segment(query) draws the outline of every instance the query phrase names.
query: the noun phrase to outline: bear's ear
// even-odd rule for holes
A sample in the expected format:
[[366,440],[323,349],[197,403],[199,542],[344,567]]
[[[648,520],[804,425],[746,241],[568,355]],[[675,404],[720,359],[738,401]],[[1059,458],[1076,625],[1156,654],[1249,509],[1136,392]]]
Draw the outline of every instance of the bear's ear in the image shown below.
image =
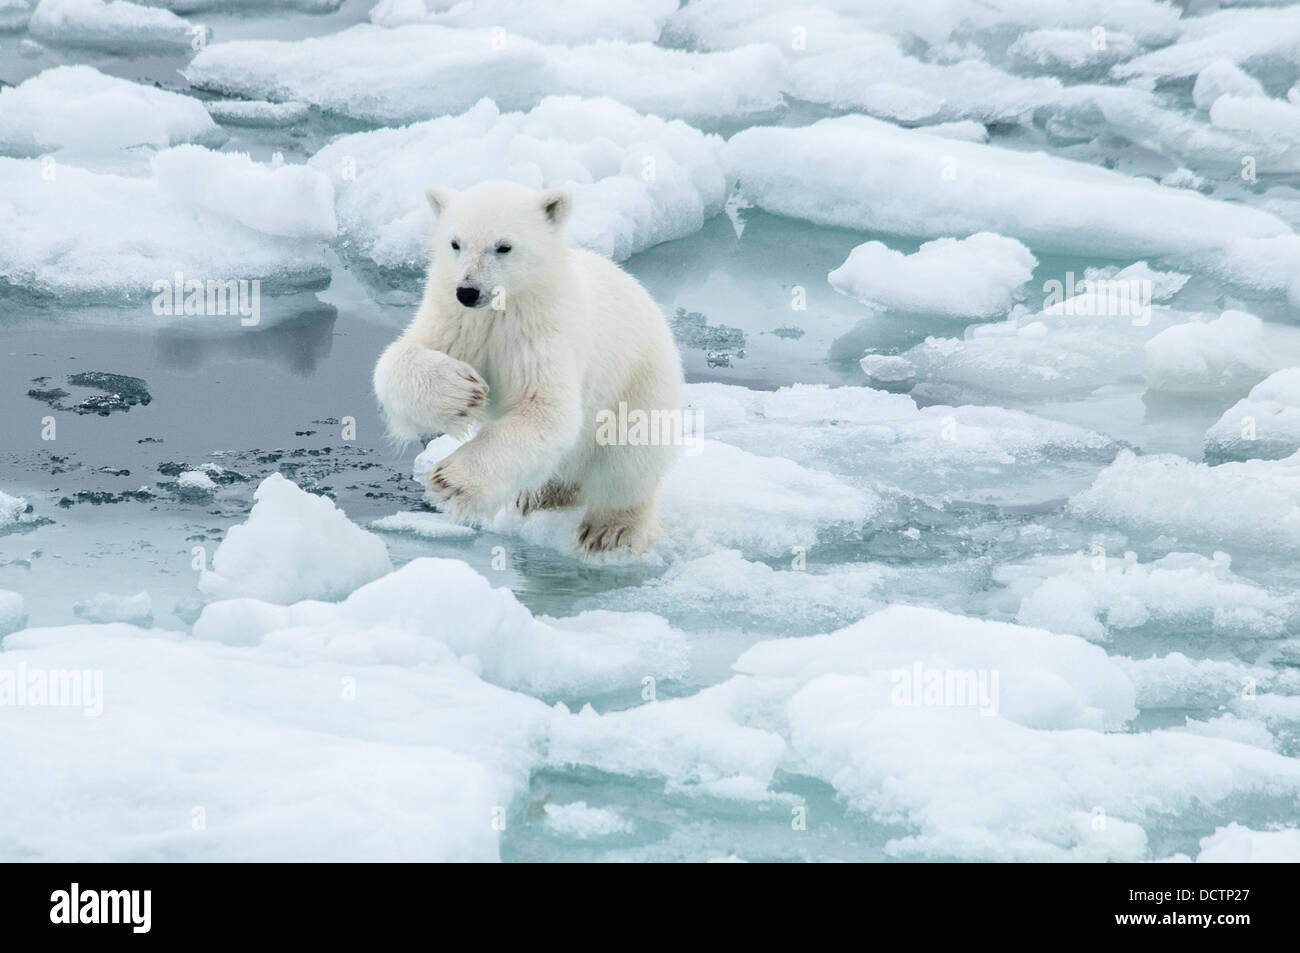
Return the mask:
[[431,207],[436,215],[441,215],[456,196],[456,191],[442,186],[430,185],[426,187],[426,195]]
[[557,225],[563,224],[571,211],[572,203],[571,193],[564,189],[552,189],[541,194],[541,208],[550,222]]

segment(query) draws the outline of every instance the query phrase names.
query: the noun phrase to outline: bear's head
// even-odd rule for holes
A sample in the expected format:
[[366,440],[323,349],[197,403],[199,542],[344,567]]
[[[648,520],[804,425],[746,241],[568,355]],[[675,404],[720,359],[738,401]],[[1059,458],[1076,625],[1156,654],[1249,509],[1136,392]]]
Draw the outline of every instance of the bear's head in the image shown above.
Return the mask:
[[436,293],[452,296],[462,307],[504,309],[511,297],[531,293],[565,271],[561,260],[568,250],[563,228],[573,203],[570,194],[561,188],[538,192],[510,181],[486,181],[460,191],[430,185],[425,192],[437,217],[433,253],[433,282]]

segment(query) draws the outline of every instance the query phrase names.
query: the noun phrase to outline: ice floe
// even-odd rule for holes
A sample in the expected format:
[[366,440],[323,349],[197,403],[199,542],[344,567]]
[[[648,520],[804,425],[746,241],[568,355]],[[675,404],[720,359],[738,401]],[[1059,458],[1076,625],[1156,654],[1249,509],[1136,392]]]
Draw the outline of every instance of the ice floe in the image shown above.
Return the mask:
[[73,606],[73,612],[79,618],[88,622],[101,623],[122,622],[147,628],[152,625],[154,616],[152,601],[148,592],[142,592],[132,596],[123,596],[101,592],[89,599],[76,602]]
[[1112,72],[1118,77],[1144,77],[1166,79],[1194,76],[1219,61],[1226,60],[1240,66],[1246,65],[1267,66],[1276,61],[1290,62],[1300,38],[1300,10],[1291,7],[1268,9],[1227,9],[1182,19],[1179,24],[1180,35],[1175,43],[1116,66]]
[[585,839],[630,832],[633,826],[614,810],[588,806],[585,801],[577,801],[564,804],[545,804],[546,827],[560,835]]
[[387,269],[423,270],[427,266],[433,218],[423,191],[431,183],[460,188],[486,178],[508,178],[538,189],[567,185],[574,193],[574,214],[566,226],[571,242],[620,260],[651,245],[697,232],[705,220],[721,210],[728,184],[718,157],[721,141],[682,124],[642,115],[614,101],[553,97],[526,113],[504,113],[485,99],[466,112],[404,127],[343,136],[310,159],[311,168],[330,175],[336,189],[338,216],[350,250]]
[[1225,245],[1234,238],[1263,238],[1291,232],[1284,223],[1267,213],[1046,154],[1019,152],[979,143],[943,139],[862,116],[844,116],[797,128],[755,127],[735,134],[723,150],[727,169],[737,177],[748,201],[771,212],[820,224],[922,237],[991,231],[1022,241],[1032,249],[1107,256],[1181,255]]
[[1060,557],[1041,557],[1023,565],[1004,565],[994,571],[994,579],[1007,587],[1009,595],[1020,598],[1016,619],[1024,624],[1099,641],[1137,630],[1198,645],[1221,638],[1259,639],[1281,637],[1300,611],[1296,603],[1231,572],[1228,554],[1215,552],[1213,559],[1193,553],[1172,553],[1148,563],[1140,563],[1133,552],[1108,556],[1100,546],[1097,551]]
[[1073,496],[1068,504],[1074,514],[1135,531],[1206,541],[1234,552],[1257,549],[1292,551],[1300,548],[1300,452],[1280,460],[1251,460],[1211,466],[1171,454],[1141,456],[1123,449],[1110,466],[1100,472],[1091,487]]
[[1201,839],[1199,853],[1196,858],[1198,863],[1242,862],[1265,863],[1292,863],[1300,861],[1300,830],[1293,828],[1262,831],[1254,830],[1234,822],[1218,829],[1211,835]]
[[568,47],[544,45],[493,29],[459,29],[422,23],[388,29],[362,23],[339,33],[297,41],[239,41],[209,45],[194,57],[184,74],[195,87],[245,98],[302,101],[354,119],[390,124],[416,121],[467,109],[486,95],[505,110],[529,109],[550,93],[590,97],[609,96],[636,110],[698,122],[769,110],[781,104],[782,59],[771,46],[757,45],[714,54],[667,49],[647,43],[601,42]]
[[329,499],[305,492],[276,472],[262,481],[255,493],[255,503],[246,522],[232,528],[212,556],[212,569],[201,574],[198,588],[211,600],[247,596],[281,604],[305,599],[337,599],[392,569],[384,541],[353,524]]
[[[259,232],[248,221],[280,232],[303,233],[332,213],[327,197],[330,182],[308,170],[281,175],[273,168],[233,154],[214,154],[199,161],[195,151],[173,158],[163,151],[150,179],[95,173],[59,163],[52,166],[39,160],[0,158],[0,227],[25,239],[0,245],[0,283],[48,296],[59,295],[74,299],[144,304],[180,273],[183,299],[186,281],[261,281],[263,293],[320,285],[329,275],[324,249],[315,241]],[[217,174],[224,203],[217,202],[185,176],[199,169]],[[308,190],[296,190],[293,197],[320,198],[326,204],[302,209],[277,193],[279,183],[308,183]],[[269,203],[257,208],[250,201],[259,197]],[[202,305],[194,313],[207,314]]]
[[1300,330],[1281,324],[1267,324],[1253,315],[1240,311],[1225,311],[1219,318],[1205,323],[1193,322],[1167,328],[1145,343],[1145,378],[1149,390],[1170,394],[1220,394],[1231,396],[1245,392],[1275,371],[1300,363]]
[[1253,387],[1248,395],[1223,413],[1220,419],[1205,432],[1205,458],[1212,463],[1253,458],[1274,459],[1289,456],[1300,449],[1300,368],[1294,367],[1275,372]]
[[89,66],[63,66],[49,69],[15,87],[0,89],[0,151],[16,157],[31,157],[68,151],[77,165],[82,156],[98,156],[130,148],[159,148],[192,142],[216,145],[226,138],[197,99],[107,75]]
[[[796,385],[768,393],[720,384],[700,384],[687,386],[687,403],[698,416],[701,429],[714,438],[756,453],[777,445],[787,457],[803,465],[823,469],[860,484],[902,487],[910,493],[951,500],[959,473],[963,492],[985,499],[1029,501],[1045,491],[1040,467],[1060,464],[1053,477],[1058,493],[1064,481],[1089,480],[1097,465],[1112,459],[1115,444],[1102,434],[1001,407],[932,405],[920,409],[912,398],[864,387],[830,387],[823,385]],[[1021,469],[1037,471],[1028,486],[1020,482]]]
[[930,313],[953,318],[987,318],[1005,314],[1013,304],[1015,292],[1029,280],[1038,261],[1022,243],[983,231],[964,239],[942,238],[924,244],[910,256],[890,249],[881,242],[868,242],[854,248],[844,263],[827,276],[834,289],[869,305],[893,311]]
[[7,590],[0,590],[0,638],[26,627],[27,617],[24,598],[18,593]]
[[471,0],[467,2],[447,3],[434,0],[381,0],[369,11],[371,23],[392,28],[417,22],[459,27],[501,27],[544,43],[571,44],[603,39],[645,42],[655,42],[666,20],[678,9],[679,0],[588,0],[578,3],[540,5],[521,0]]
[[0,490],[0,526],[18,522],[23,513],[27,510],[28,504],[27,499],[10,495]]
[[41,0],[30,18],[28,28],[31,34],[46,43],[116,52],[154,53],[188,51],[206,42],[207,30],[194,25],[171,11],[120,0]]

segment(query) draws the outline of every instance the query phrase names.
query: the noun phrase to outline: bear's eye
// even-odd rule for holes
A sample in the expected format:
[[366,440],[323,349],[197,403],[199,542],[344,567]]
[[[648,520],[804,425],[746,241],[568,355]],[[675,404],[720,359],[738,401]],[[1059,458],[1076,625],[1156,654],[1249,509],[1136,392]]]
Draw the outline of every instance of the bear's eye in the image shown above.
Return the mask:
[[497,245],[495,251],[499,254],[505,254],[511,252],[512,246],[506,243],[502,243]]
[[456,251],[460,251],[460,246],[457,240],[451,240],[451,248]]

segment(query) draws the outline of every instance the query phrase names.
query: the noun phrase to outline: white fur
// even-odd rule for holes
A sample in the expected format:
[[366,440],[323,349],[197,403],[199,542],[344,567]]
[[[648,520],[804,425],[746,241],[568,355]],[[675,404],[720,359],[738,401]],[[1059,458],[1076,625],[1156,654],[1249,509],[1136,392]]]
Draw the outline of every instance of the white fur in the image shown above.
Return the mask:
[[[616,548],[643,549],[653,532],[656,492],[677,451],[665,445],[602,445],[596,438],[599,412],[617,412],[621,401],[631,410],[674,412],[681,407],[682,363],[662,314],[641,285],[606,258],[567,247],[563,226],[572,205],[569,194],[560,190],[539,193],[510,182],[490,181],[459,192],[431,186],[428,197],[438,215],[432,261],[420,307],[411,325],[381,356],[374,371],[374,388],[394,437],[408,441],[437,431],[463,435],[479,423],[479,432],[430,473],[429,489],[463,516],[481,518],[511,503],[523,510],[578,505],[586,507],[578,543],[590,552]],[[481,295],[478,307],[465,307],[457,297],[457,289],[476,289]]]

